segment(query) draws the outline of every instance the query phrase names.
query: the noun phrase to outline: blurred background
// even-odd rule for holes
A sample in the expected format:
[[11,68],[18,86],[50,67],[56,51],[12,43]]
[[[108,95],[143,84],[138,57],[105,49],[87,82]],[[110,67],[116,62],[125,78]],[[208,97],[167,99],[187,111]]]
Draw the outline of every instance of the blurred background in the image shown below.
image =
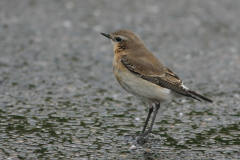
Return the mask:
[[[240,99],[240,0],[203,0],[199,1],[185,0],[178,1],[172,0],[140,0],[136,1],[120,0],[116,1],[106,0],[90,0],[86,1],[70,0],[0,0],[0,7],[0,152],[0,159],[88,159],[206,159],[240,159]],[[131,140],[126,140],[123,135],[140,133],[148,112],[147,104],[124,91],[115,79],[112,70],[113,51],[109,40],[104,37],[99,33],[111,33],[120,29],[128,29],[139,35],[147,47],[166,66],[172,70],[184,81],[186,86],[214,100],[213,104],[201,103],[191,99],[178,99],[162,105],[153,130],[163,135],[161,141],[142,146]],[[131,145],[136,145],[136,149],[130,149]]]

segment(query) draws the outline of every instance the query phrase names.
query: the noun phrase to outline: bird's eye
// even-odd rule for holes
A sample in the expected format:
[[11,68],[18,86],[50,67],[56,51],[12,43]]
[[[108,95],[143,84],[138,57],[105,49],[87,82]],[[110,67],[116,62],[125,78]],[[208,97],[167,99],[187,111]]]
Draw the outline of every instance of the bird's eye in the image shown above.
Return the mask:
[[116,39],[119,43],[122,39],[120,37],[116,37]]

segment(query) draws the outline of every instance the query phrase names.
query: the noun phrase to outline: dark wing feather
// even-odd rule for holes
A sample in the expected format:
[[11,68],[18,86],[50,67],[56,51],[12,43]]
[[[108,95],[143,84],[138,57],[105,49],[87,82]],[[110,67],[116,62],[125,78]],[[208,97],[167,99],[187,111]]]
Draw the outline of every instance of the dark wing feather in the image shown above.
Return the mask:
[[[130,71],[136,75],[148,81],[156,84],[164,88],[165,88],[169,89],[179,94],[196,99],[197,100],[202,101],[198,98],[199,96],[199,94],[193,94],[193,91],[188,90],[182,87],[182,80],[174,73],[169,69],[164,66],[165,72],[159,72],[162,74],[154,74],[151,71],[149,75],[148,72],[144,71],[144,69],[137,66],[133,64],[133,59],[131,63],[130,60],[126,57],[128,56],[123,56],[121,60],[121,63]],[[201,97],[200,95],[200,99],[201,98],[210,102],[211,100],[203,96]],[[195,91],[194,93],[196,93]],[[195,95],[197,96],[194,96]]]

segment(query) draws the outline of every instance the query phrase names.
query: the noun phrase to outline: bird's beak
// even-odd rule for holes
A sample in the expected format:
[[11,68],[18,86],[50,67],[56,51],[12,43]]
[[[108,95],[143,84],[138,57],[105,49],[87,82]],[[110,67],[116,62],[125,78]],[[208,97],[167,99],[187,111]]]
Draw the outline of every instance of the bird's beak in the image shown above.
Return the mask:
[[111,39],[110,35],[109,34],[101,33],[102,35],[110,39]]

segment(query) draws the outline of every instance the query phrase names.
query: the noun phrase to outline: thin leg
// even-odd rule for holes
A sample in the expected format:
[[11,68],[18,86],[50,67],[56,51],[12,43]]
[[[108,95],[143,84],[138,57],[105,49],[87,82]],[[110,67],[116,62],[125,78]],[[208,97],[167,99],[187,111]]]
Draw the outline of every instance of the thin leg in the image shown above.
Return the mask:
[[145,130],[151,115],[153,111],[153,109],[152,105],[150,105],[149,112],[147,118],[145,122],[145,124],[141,133],[142,134],[136,135],[132,135],[133,137],[140,136],[138,139],[138,142],[141,143],[144,137],[145,137],[151,133],[154,134],[159,135],[159,134],[152,132],[152,128],[157,114],[160,107],[160,103],[158,102],[156,103],[155,104],[156,108],[153,116],[151,124],[148,131],[145,132]]
[[148,115],[147,120],[145,123],[145,125],[143,131],[139,136],[140,136],[137,140],[137,142],[141,144],[144,143],[145,143],[146,140],[143,138],[145,137],[151,133],[156,135],[160,135],[159,134],[152,132],[152,128],[157,114],[160,107],[160,103],[158,102],[159,103],[155,103],[156,108],[153,116],[151,124],[148,131],[144,132],[147,124],[148,119],[149,120],[150,115],[152,111],[150,111],[150,108],[149,111],[149,117]]
[[152,132],[152,128],[156,117],[158,111],[160,107],[160,103],[155,103],[156,108],[154,113],[150,127],[148,131],[148,132]]
[[141,133],[143,134],[144,133],[146,128],[151,115],[153,111],[153,107],[150,103],[150,106],[147,118],[146,119],[145,124]]

